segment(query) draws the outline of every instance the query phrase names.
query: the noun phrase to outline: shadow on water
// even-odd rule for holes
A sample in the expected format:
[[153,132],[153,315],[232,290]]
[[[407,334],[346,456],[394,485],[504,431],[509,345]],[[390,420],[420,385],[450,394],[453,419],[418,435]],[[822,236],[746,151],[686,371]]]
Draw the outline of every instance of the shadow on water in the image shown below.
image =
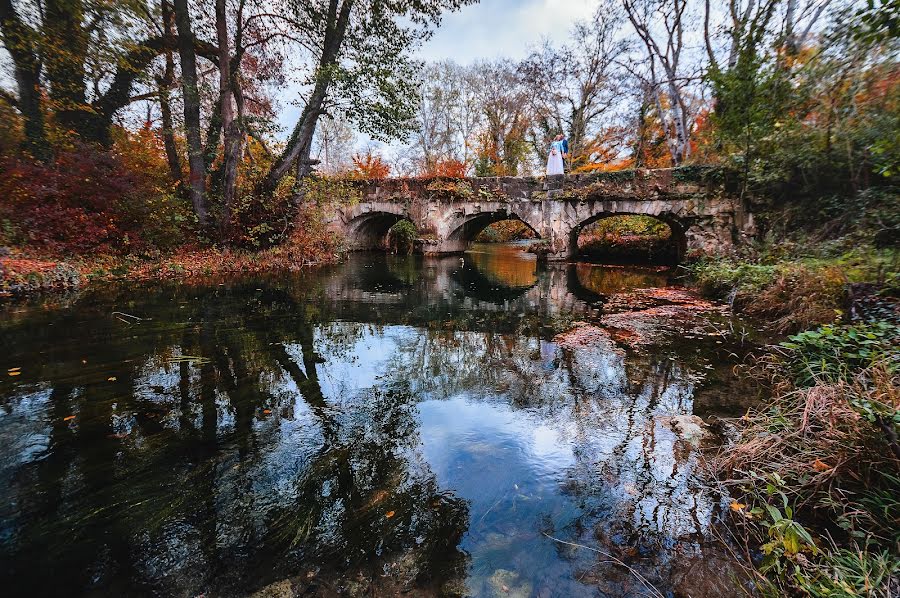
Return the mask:
[[7,595],[245,595],[285,579],[311,595],[414,589],[415,595],[546,596],[645,595],[633,576],[592,553],[554,542],[547,535],[613,552],[666,592],[680,592],[688,562],[713,562],[703,543],[718,505],[696,480],[697,453],[673,432],[668,418],[691,413],[714,347],[688,346],[676,357],[666,350],[632,353],[604,343],[575,349],[558,346],[553,335],[570,321],[596,314],[597,297],[636,285],[666,284],[654,275],[571,266],[538,267],[531,256],[485,252],[444,259],[358,254],[345,264],[299,275],[232,279],[196,284],[115,285],[89,288],[62,309],[39,301],[7,307],[0,315],[6,368],[22,368],[0,382],[0,579]]

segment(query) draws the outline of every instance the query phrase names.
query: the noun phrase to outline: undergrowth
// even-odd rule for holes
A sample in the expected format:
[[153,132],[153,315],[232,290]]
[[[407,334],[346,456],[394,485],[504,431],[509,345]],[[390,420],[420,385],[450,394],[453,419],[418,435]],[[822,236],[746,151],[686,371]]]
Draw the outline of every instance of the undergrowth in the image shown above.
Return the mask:
[[758,547],[757,568],[761,593],[768,596],[896,596],[900,590],[900,442],[900,327],[887,321],[847,326],[825,326],[793,336],[760,360],[755,373],[771,382],[774,397],[765,407],[749,411],[738,423],[741,428],[741,440],[721,452],[714,460],[715,471],[736,499],[730,504],[736,530],[751,559]]

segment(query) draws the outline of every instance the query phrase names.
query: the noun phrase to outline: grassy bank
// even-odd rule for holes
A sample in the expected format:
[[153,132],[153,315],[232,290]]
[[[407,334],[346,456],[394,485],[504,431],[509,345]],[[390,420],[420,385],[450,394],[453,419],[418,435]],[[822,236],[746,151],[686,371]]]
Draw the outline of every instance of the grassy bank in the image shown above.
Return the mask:
[[896,596],[900,586],[900,374],[900,326],[880,320],[869,324],[826,326],[792,336],[759,361],[754,374],[772,385],[773,397],[767,405],[747,413],[738,423],[741,440],[723,450],[714,461],[715,473],[734,498],[731,507],[735,536],[756,568],[761,593],[766,596]]
[[704,294],[732,303],[735,312],[752,317],[781,338],[748,368],[748,373],[771,388],[771,399],[735,422],[741,436],[713,459],[714,475],[734,499],[731,505],[734,537],[755,567],[760,593],[766,596],[897,596],[900,591],[900,345],[900,254],[895,247],[879,247],[872,237],[857,234],[829,240],[813,237],[767,243],[739,255],[703,259],[684,266]]
[[758,318],[769,323],[775,332],[786,333],[801,331],[821,324],[883,318],[896,318],[900,297],[900,252],[895,248],[878,249],[871,246],[849,246],[842,244],[803,245],[799,243],[785,242],[745,256],[733,256],[701,259],[685,266],[689,274],[705,295],[730,302],[736,312]]

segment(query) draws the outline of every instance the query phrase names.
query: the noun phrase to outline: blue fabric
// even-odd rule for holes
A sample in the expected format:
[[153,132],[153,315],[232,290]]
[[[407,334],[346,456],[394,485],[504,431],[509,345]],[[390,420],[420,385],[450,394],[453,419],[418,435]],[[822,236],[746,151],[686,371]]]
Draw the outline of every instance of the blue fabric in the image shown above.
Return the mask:
[[562,151],[564,154],[568,154],[569,150],[568,140],[564,138],[561,142],[562,144]]

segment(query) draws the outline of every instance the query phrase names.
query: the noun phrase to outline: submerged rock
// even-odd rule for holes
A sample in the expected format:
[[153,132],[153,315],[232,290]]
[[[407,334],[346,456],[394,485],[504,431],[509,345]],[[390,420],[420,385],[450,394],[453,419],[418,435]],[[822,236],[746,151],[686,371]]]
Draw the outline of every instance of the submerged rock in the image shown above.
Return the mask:
[[532,587],[530,583],[521,583],[517,573],[504,569],[499,569],[489,578],[488,582],[491,592],[491,596],[498,598],[530,598],[532,595]]

